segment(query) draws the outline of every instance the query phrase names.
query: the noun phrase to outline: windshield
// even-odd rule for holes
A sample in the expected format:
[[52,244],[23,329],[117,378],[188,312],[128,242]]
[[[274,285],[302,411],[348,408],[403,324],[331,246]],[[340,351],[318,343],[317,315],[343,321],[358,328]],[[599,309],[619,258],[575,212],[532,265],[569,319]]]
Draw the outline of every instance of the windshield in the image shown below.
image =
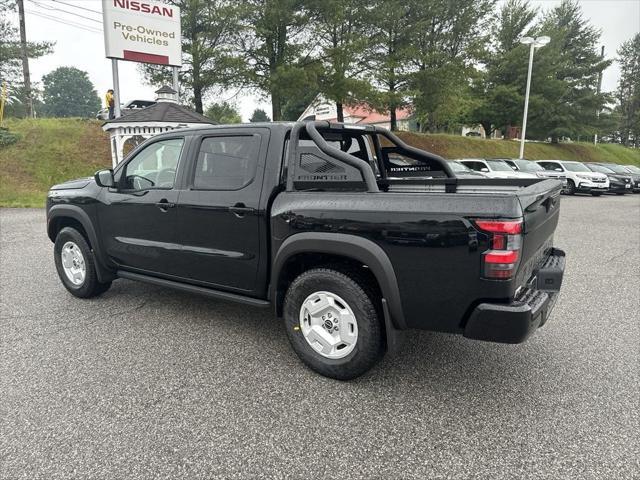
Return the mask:
[[525,160],[513,160],[521,171],[531,172],[540,171],[544,170],[544,168],[536,163],[534,162],[529,161]]
[[507,163],[501,160],[486,160],[486,162],[489,166],[491,170],[496,171],[507,171],[512,172],[513,170]]
[[615,173],[611,170],[603,166],[592,164],[589,165],[589,166],[593,171],[606,174],[610,174]]
[[462,164],[455,161],[449,163],[451,167],[454,172],[471,172],[471,170]]
[[616,173],[621,174],[626,174],[629,172],[626,172],[624,168],[618,165],[614,164],[609,164],[605,167]]
[[633,173],[640,173],[640,168],[634,165],[626,165],[627,170],[628,170]]
[[578,162],[563,162],[563,166],[569,171],[576,172],[591,172],[591,170],[583,164]]

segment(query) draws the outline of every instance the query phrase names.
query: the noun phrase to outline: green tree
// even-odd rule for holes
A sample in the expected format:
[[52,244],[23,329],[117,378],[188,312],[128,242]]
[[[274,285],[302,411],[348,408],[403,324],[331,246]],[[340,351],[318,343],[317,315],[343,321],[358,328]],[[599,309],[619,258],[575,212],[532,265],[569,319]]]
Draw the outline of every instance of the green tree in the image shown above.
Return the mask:
[[[492,20],[490,28],[492,42],[484,58],[485,68],[472,77],[472,92],[474,103],[466,119],[467,123],[477,123],[482,125],[488,138],[497,129],[506,130],[509,125],[519,125],[522,117],[524,99],[523,88],[526,77],[526,63],[523,59],[528,58],[527,47],[520,44],[519,39],[530,34],[539,11],[532,7],[528,0],[508,0]],[[533,82],[537,86],[540,79],[539,72],[538,57],[534,57],[536,63],[533,70],[536,75]]]
[[318,60],[322,68],[318,81],[319,92],[327,99],[336,103],[337,121],[344,121],[343,104],[359,103],[366,98],[371,90],[371,83],[362,77],[368,68],[367,60],[368,52],[372,42],[368,19],[373,14],[368,5],[360,0],[322,0],[312,2],[310,28],[310,33],[318,49]]
[[243,3],[243,17],[242,28],[238,29],[236,40],[238,44],[242,66],[236,71],[235,84],[244,87],[253,87],[270,99],[272,106],[272,118],[276,121],[282,119],[282,110],[287,97],[293,94],[297,96],[302,91],[314,88],[317,70],[311,57],[308,30],[309,15],[303,0],[248,0]]
[[[27,94],[25,90],[22,75],[22,65],[21,48],[18,29],[9,21],[9,15],[13,14],[15,6],[12,1],[0,0],[0,87],[5,81],[8,88],[8,103],[5,109],[5,116],[25,116]],[[52,52],[54,43],[50,42],[27,42],[27,54],[30,59],[38,58]],[[37,91],[32,84],[31,96],[37,108]]]
[[243,123],[240,114],[234,105],[227,102],[221,102],[219,103],[214,103],[206,109],[205,116],[214,121],[220,124],[232,124]]
[[373,14],[370,24],[370,34],[376,41],[371,50],[369,70],[379,93],[373,98],[372,102],[380,112],[388,112],[390,116],[390,127],[392,131],[397,130],[397,117],[396,110],[407,105],[407,98],[409,82],[411,56],[417,54],[411,41],[411,35],[414,27],[411,8],[406,3],[400,3],[395,0],[378,0],[374,4]]
[[87,73],[74,67],[60,67],[43,77],[44,90],[43,94],[44,112],[47,116],[56,117],[89,117],[94,115],[100,108],[101,103],[94,86],[89,79]]
[[610,95],[597,92],[598,76],[610,64],[612,60],[601,59],[599,49],[600,32],[585,19],[577,0],[563,0],[560,5],[546,12],[536,31],[551,37],[551,42],[536,53],[538,62],[534,66],[534,79],[532,83],[528,134],[533,138],[545,139],[550,138],[554,143],[564,136],[576,137],[593,135],[597,130],[599,121],[596,112],[601,111],[610,99]]
[[282,120],[289,121],[296,121],[309,105],[316,97],[318,93],[318,89],[310,88],[305,90],[292,92],[287,96],[287,99],[283,105],[282,110]]
[[[203,113],[203,103],[206,96],[217,88],[221,89],[231,84],[241,64],[241,57],[237,49],[237,35],[240,19],[243,13],[242,3],[238,1],[220,0],[172,0],[168,2],[181,8],[183,65],[180,71],[180,80],[198,113]],[[163,66],[141,64],[140,68],[150,84],[159,86],[171,83],[171,69]]]
[[625,145],[629,146],[640,147],[640,32],[631,39],[623,43],[617,52],[621,72],[616,95],[616,99],[618,103],[616,110],[619,120],[619,125],[618,129],[621,142]]
[[252,123],[266,122],[270,122],[271,120],[265,111],[261,109],[255,109],[251,116],[249,120]]
[[483,57],[488,35],[484,23],[488,14],[495,4],[496,0],[459,0],[455,2],[444,0],[425,1],[421,0],[411,0],[409,4],[411,9],[410,15],[414,19],[411,42],[413,46],[411,61],[415,71],[412,75],[410,86],[417,117],[423,130],[435,131],[451,126],[464,117],[470,105],[468,83],[478,61]]

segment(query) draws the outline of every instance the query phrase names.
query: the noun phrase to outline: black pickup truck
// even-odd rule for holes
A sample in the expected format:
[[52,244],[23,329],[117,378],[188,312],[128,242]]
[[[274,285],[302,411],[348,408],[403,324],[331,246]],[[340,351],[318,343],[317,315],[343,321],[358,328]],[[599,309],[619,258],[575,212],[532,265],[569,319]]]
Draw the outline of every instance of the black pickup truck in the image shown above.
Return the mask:
[[100,295],[119,277],[273,309],[284,321],[293,348],[303,362],[322,375],[347,380],[366,372],[389,350],[397,349],[399,330],[421,329],[462,334],[468,338],[518,344],[545,323],[556,300],[565,267],[564,252],[553,247],[553,235],[558,223],[561,183],[552,179],[493,179],[457,178],[448,163],[436,155],[411,147],[386,130],[376,127],[320,122],[235,125],[176,130],[156,136],[139,146],[116,169],[98,171],[95,177],[71,181],[51,188],[47,202],[47,227],[60,280],[71,294],[83,298]]

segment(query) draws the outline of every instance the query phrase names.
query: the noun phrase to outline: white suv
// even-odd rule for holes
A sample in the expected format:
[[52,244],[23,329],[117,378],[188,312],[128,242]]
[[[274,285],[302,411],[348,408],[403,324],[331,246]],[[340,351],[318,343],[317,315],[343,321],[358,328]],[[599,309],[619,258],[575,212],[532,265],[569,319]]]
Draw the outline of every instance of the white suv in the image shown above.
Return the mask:
[[500,159],[462,159],[457,160],[472,170],[483,173],[485,175],[490,178],[537,178],[535,174],[526,173],[524,172],[514,171],[507,163]]
[[567,181],[566,192],[571,195],[578,192],[590,193],[595,196],[598,196],[605,192],[609,189],[610,183],[608,178],[605,174],[593,172],[586,166],[580,162],[575,161],[553,160],[541,160],[536,162],[543,167],[548,172],[550,176],[566,177]]

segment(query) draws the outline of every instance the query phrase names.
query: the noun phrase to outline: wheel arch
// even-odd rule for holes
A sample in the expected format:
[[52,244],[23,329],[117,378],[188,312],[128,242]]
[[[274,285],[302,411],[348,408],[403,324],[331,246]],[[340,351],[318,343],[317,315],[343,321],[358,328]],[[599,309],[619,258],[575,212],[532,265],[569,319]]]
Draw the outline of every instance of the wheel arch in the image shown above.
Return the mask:
[[[337,261],[367,267],[376,283],[385,301],[394,327],[398,329],[406,329],[398,284],[394,269],[388,256],[380,246],[368,239],[349,234],[316,232],[305,232],[292,235],[284,241],[274,256],[270,285],[270,297],[274,304],[278,316],[282,315],[283,300],[288,286],[297,273],[314,267],[331,265]],[[307,261],[307,265],[296,260]],[[304,264],[304,268],[300,269],[300,263]]]
[[109,281],[115,278],[114,274],[107,269],[101,257],[100,244],[97,234],[89,216],[84,210],[77,206],[73,205],[53,205],[47,213],[47,234],[51,241],[55,243],[57,234],[65,227],[72,227],[77,229],[84,237],[93,253],[98,277],[101,282]]

